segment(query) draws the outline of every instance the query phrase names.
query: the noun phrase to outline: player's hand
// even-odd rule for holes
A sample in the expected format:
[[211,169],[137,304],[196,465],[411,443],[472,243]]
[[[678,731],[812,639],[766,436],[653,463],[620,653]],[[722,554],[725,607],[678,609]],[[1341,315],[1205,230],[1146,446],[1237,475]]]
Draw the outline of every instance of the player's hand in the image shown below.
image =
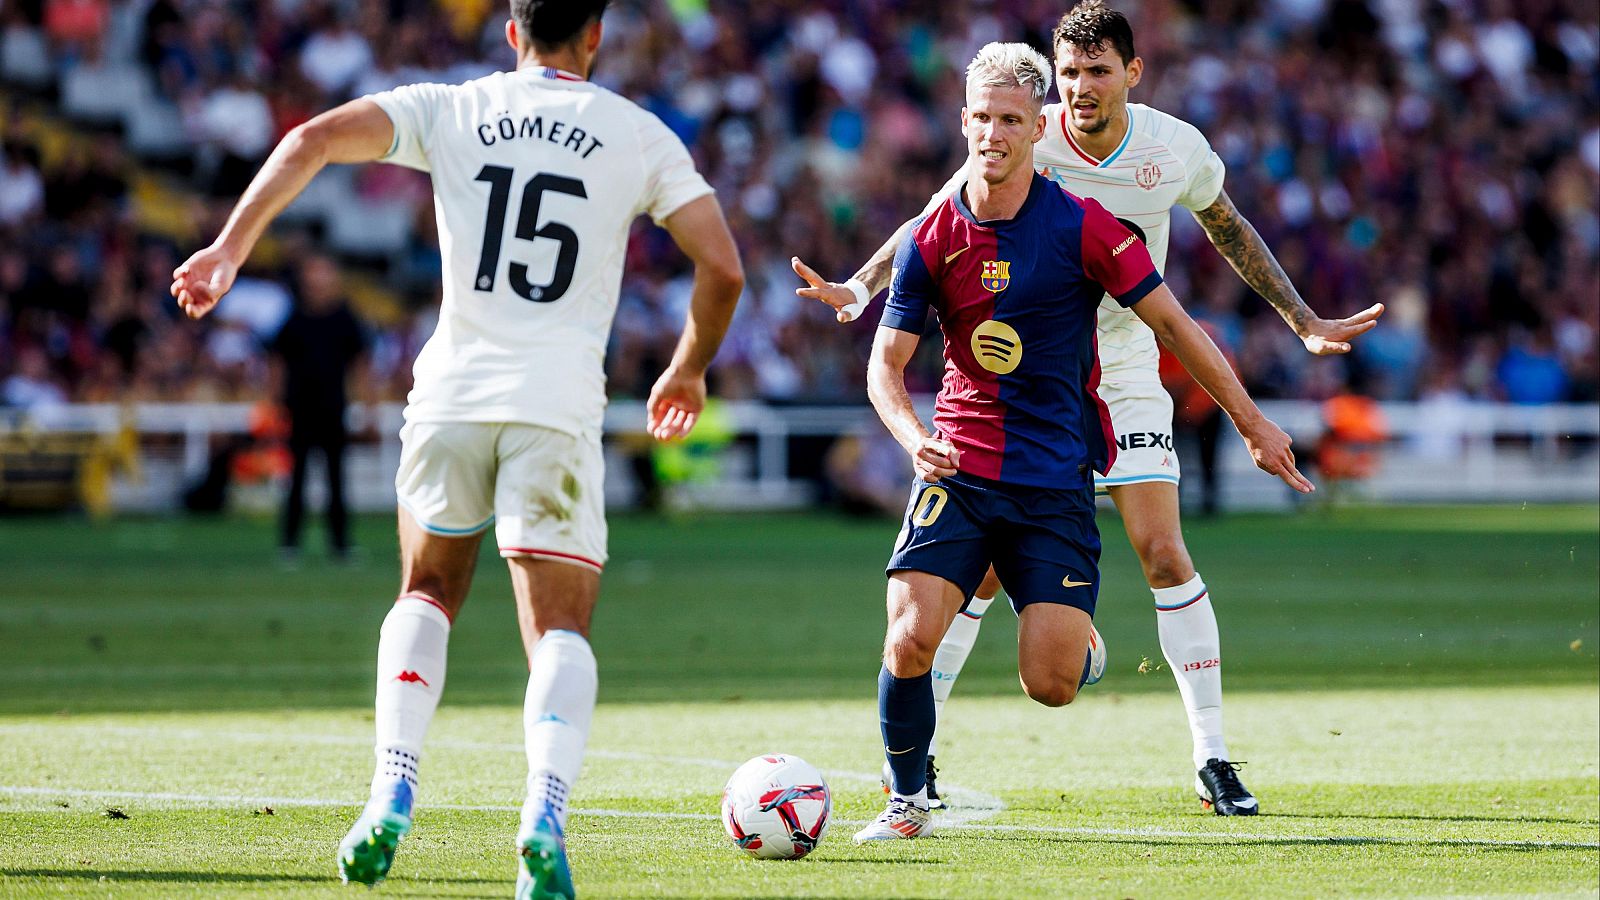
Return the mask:
[[808,283],[808,287],[797,288],[795,292],[798,296],[821,301],[834,309],[837,322],[844,323],[852,321],[856,316],[847,308],[856,302],[856,296],[845,284],[825,281],[818,273],[796,256],[791,258],[791,265],[795,273]]
[[919,442],[912,453],[913,466],[917,477],[924,482],[934,483],[945,477],[955,475],[958,470],[960,451],[956,449],[947,441],[931,436],[924,436]]
[[1378,303],[1351,317],[1337,320],[1317,319],[1310,323],[1302,340],[1308,351],[1315,355],[1334,355],[1348,353],[1352,348],[1349,341],[1377,326],[1377,320],[1385,310],[1384,304]]
[[687,436],[693,428],[706,403],[707,389],[704,373],[692,374],[674,366],[668,368],[654,384],[647,402],[647,430],[655,439],[665,442]]
[[238,274],[239,264],[215,244],[194,254],[174,271],[170,293],[188,316],[197,319],[206,315],[231,288]]
[[1256,465],[1265,472],[1275,475],[1299,492],[1308,494],[1315,491],[1315,486],[1296,469],[1294,456],[1290,448],[1292,438],[1268,418],[1259,417],[1254,421],[1236,424]]

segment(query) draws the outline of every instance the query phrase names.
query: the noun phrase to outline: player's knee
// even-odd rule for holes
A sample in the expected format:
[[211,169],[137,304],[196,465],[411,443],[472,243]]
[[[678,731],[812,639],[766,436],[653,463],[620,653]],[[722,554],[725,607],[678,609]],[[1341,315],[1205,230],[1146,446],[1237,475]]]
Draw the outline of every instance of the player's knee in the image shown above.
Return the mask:
[[1153,586],[1160,587],[1182,584],[1192,578],[1194,573],[1192,562],[1181,537],[1164,535],[1144,542],[1140,548],[1140,556],[1148,580]]
[[894,677],[914,677],[930,670],[940,642],[940,636],[924,633],[904,623],[893,623],[890,628],[885,644],[884,665]]
[[1079,691],[1074,680],[1051,676],[1038,676],[1030,678],[1025,674],[1022,680],[1024,690],[1031,699],[1047,707],[1061,707],[1072,703]]

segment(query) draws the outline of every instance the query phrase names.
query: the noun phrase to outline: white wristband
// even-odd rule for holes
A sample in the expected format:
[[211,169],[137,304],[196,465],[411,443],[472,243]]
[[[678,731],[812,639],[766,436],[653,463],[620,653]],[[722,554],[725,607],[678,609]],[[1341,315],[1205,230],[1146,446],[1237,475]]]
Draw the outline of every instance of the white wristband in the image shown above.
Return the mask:
[[870,303],[871,296],[864,284],[854,277],[845,282],[844,286],[848,288],[856,298],[855,302],[842,308],[838,311],[845,316],[845,321],[853,321],[858,318]]

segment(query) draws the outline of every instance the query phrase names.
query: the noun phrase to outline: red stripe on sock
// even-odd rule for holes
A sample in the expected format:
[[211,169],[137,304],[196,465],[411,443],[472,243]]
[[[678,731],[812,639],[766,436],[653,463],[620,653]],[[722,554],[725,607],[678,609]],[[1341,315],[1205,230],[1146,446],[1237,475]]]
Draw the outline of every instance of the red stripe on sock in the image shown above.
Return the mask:
[[453,617],[450,612],[444,605],[434,598],[424,593],[415,591],[403,594],[398,597],[396,602],[403,599],[416,599],[427,603],[439,609],[445,616],[448,622],[453,625]]
[[1157,612],[1165,612],[1178,611],[1186,608],[1196,603],[1207,596],[1209,590],[1204,590],[1193,598],[1177,606],[1170,607],[1156,606]]

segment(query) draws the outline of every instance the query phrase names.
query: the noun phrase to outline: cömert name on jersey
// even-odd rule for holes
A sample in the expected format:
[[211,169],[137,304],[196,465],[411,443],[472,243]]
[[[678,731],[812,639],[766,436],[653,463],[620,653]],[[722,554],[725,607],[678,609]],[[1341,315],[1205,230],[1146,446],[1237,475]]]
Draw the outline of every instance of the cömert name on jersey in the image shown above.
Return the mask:
[[561,120],[551,120],[547,125],[543,116],[522,116],[514,119],[510,112],[502,112],[475,127],[480,141],[484,146],[492,146],[498,142],[519,139],[543,140],[570,150],[586,160],[594,150],[604,146],[603,142],[583,129],[571,126]]

